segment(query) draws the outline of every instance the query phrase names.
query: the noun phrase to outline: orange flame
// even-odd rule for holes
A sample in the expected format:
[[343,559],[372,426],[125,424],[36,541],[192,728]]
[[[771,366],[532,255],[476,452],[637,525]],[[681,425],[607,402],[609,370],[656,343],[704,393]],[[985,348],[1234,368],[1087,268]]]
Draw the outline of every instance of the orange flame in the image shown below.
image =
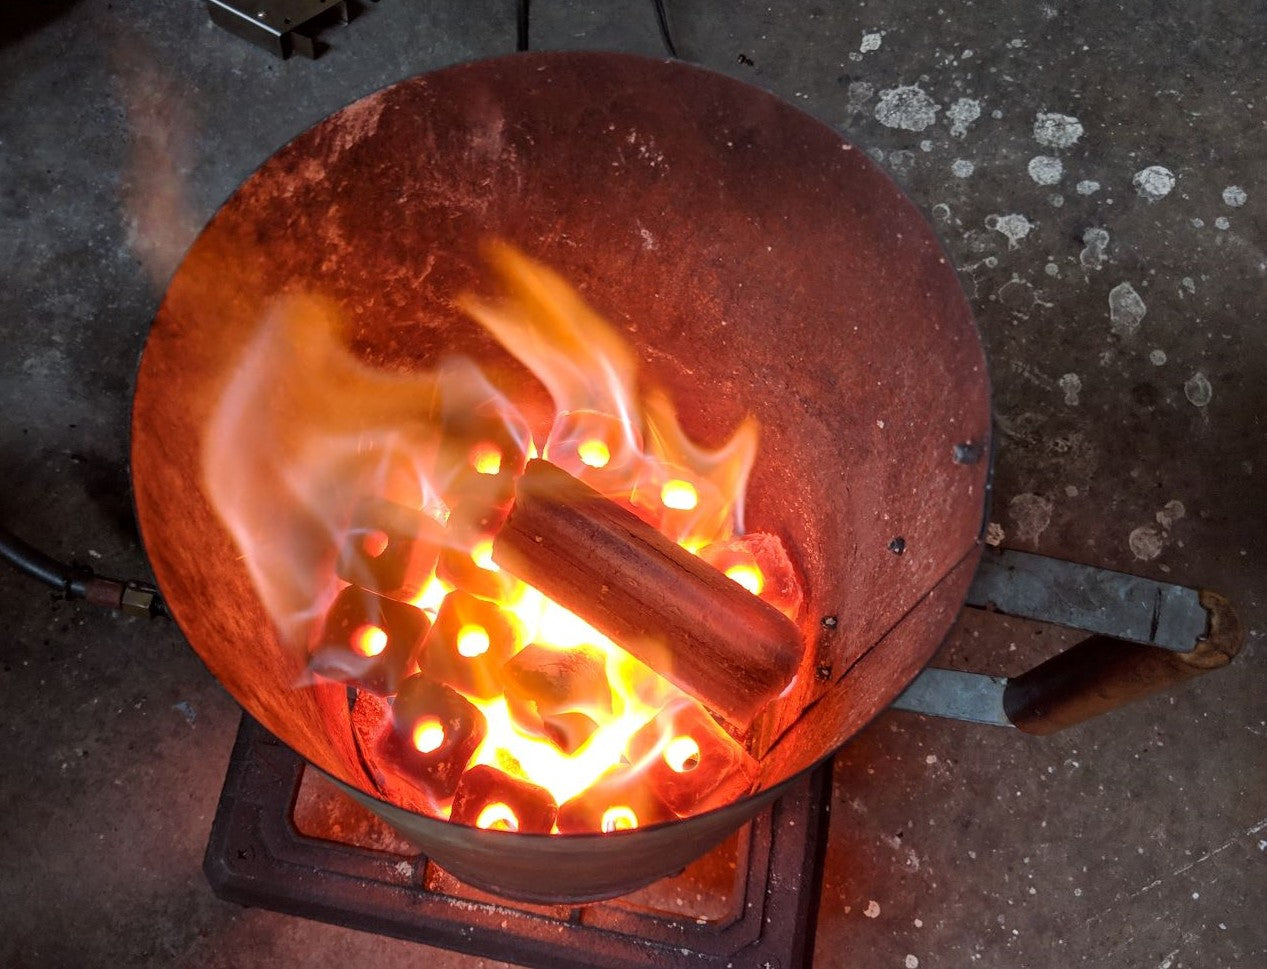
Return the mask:
[[[310,297],[282,301],[246,352],[213,417],[203,459],[209,496],[244,554],[245,563],[285,645],[304,652],[340,584],[329,572],[343,543],[354,540],[375,568],[387,566],[416,536],[395,534],[387,523],[349,525],[360,500],[370,497],[424,512],[442,538],[439,565],[401,596],[430,617],[438,636],[454,589],[497,604],[493,616],[467,621],[447,634],[460,666],[503,662],[528,645],[565,652],[583,647],[601,656],[607,689],[559,701],[538,720],[469,679],[456,686],[479,712],[488,728],[467,766],[485,764],[546,789],[560,806],[613,772],[646,768],[629,754],[631,740],[682,694],[578,617],[500,570],[491,560],[492,529],[525,461],[538,452],[523,416],[468,359],[450,358],[432,372],[407,375],[376,371],[354,356],[342,341],[333,305]],[[667,395],[653,390],[640,398],[634,357],[619,335],[555,273],[505,245],[493,245],[489,253],[506,291],[499,302],[465,295],[459,303],[548,389],[556,410],[543,455],[615,500],[626,503],[693,552],[742,532],[743,495],[758,443],[757,424],[745,419],[727,445],[710,452],[686,438]],[[674,772],[688,775],[701,757],[694,738],[665,734],[655,749]],[[420,753],[434,753],[446,743],[446,725],[425,716],[409,728],[409,740]],[[368,623],[354,631],[350,646],[365,658],[387,657],[387,632]],[[603,831],[630,830],[641,823],[632,805],[613,802],[600,817]],[[518,820],[508,806],[496,801],[482,810],[476,825],[517,830]],[[760,569],[738,565],[726,574],[756,594],[762,594]],[[552,717],[568,726],[569,745],[541,727]],[[426,650],[409,657],[406,674],[430,669]]]

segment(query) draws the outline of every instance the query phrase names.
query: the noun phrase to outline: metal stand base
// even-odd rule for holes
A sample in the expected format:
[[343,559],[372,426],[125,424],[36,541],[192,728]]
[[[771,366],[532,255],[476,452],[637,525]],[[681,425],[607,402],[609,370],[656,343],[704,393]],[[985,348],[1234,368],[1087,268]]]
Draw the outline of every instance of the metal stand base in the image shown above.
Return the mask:
[[[303,834],[296,825],[296,807],[306,768],[302,759],[247,716],[243,717],[203,865],[216,894],[225,899],[480,956],[551,969],[702,969],[771,965],[786,969],[806,969],[810,963],[830,799],[830,762],[801,780],[791,791],[724,845],[680,875],[620,899],[579,907],[530,905],[499,899],[460,883],[421,855],[366,848]],[[701,893],[701,879],[721,890]]]

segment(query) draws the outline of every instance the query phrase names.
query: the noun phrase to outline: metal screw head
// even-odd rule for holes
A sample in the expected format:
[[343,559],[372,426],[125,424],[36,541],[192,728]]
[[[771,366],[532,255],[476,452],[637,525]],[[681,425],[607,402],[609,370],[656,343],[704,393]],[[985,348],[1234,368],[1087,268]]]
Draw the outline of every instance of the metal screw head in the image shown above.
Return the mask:
[[966,442],[954,445],[953,450],[953,459],[956,464],[974,464],[981,459],[983,451],[982,446],[977,443]]
[[903,537],[899,536],[893,538],[888,544],[888,550],[897,555],[902,555],[906,548],[906,541]]

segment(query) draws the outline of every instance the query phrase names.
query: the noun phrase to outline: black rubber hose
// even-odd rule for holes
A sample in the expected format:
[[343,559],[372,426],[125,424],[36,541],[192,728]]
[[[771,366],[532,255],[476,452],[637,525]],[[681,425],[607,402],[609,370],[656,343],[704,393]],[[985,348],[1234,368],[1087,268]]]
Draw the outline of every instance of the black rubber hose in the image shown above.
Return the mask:
[[0,557],[24,573],[51,586],[69,598],[82,598],[84,594],[83,584],[85,576],[71,567],[56,560],[22,540],[7,529],[0,526]]

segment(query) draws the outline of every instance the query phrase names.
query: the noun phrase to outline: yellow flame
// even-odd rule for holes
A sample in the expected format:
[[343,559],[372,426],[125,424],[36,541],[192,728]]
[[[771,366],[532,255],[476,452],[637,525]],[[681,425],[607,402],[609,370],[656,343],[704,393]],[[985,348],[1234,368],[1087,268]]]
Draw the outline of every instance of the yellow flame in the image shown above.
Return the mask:
[[606,443],[597,439],[591,439],[582,442],[577,449],[578,456],[585,465],[595,469],[602,469],[609,463],[611,455],[610,450]]
[[603,833],[611,833],[617,831],[635,829],[638,825],[638,819],[634,811],[629,806],[614,806],[607,809],[602,816],[600,826]]
[[415,747],[420,753],[430,753],[435,751],[444,743],[445,733],[442,725],[436,717],[424,717],[416,723],[412,732],[412,740]]
[[480,568],[487,571],[497,572],[501,570],[493,560],[493,542],[490,538],[479,542],[472,549],[471,556],[476,565]]
[[518,831],[519,827],[518,819],[513,810],[507,805],[501,802],[493,802],[483,807],[476,820],[476,826],[483,829]]
[[460,630],[457,637],[457,650],[460,655],[467,658],[475,658],[487,652],[490,644],[489,634],[485,628],[478,624],[466,624]]
[[698,503],[698,494],[694,486],[687,482],[680,479],[671,479],[662,486],[660,494],[661,500],[665,507],[672,509],[686,511],[694,509]]
[[352,644],[355,650],[365,657],[374,657],[380,655],[385,649],[388,643],[388,634],[378,626],[367,624],[358,628],[354,633],[352,639]]
[[689,736],[680,736],[672,739],[666,746],[663,753],[664,760],[675,773],[686,773],[698,766],[700,755],[700,749],[697,742]]
[[429,614],[434,618],[444,599],[453,588],[446,582],[433,574],[427,581],[419,592],[409,603]]
[[471,464],[478,473],[486,475],[496,475],[501,471],[502,455],[499,449],[493,444],[486,442],[482,442],[472,449],[471,456]]
[[756,565],[741,564],[733,566],[726,570],[724,574],[755,595],[759,595],[764,587],[764,577],[761,571]]

